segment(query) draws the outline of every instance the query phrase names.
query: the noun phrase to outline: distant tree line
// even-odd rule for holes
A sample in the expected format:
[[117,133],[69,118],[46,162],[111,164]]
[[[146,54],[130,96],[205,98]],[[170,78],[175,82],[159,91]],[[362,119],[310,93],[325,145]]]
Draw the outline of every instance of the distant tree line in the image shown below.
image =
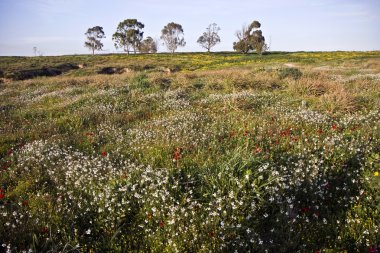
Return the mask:
[[[116,49],[121,49],[128,54],[133,51],[134,53],[138,52],[143,53],[156,53],[158,50],[159,41],[149,36],[145,39],[143,39],[144,34],[143,30],[145,25],[136,19],[126,19],[118,24],[116,31],[112,36],[113,43]],[[248,26],[243,26],[242,30],[236,32],[237,41],[233,43],[233,50],[246,54],[255,50],[259,55],[269,49],[265,42],[265,38],[260,29],[261,25],[258,21],[254,21]],[[169,52],[174,53],[180,47],[184,47],[186,44],[184,37],[184,29],[179,23],[170,22],[162,28],[160,38]],[[207,27],[205,32],[198,38],[197,43],[209,52],[216,45],[221,42],[219,34],[220,28],[217,24],[213,23]],[[85,34],[86,36],[85,47],[89,48],[93,54],[97,51],[101,51],[103,47],[101,39],[105,38],[105,34],[101,26],[94,26],[96,27],[89,28]]]

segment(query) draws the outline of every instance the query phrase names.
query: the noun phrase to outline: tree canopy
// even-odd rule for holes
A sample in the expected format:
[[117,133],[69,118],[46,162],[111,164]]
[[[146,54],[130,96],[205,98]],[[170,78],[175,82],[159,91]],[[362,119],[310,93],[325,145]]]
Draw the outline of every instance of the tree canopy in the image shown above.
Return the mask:
[[180,46],[182,47],[186,45],[183,34],[184,34],[184,31],[181,25],[173,22],[171,22],[166,25],[161,31],[161,38],[169,51],[172,53],[174,53],[176,49]]
[[105,38],[105,34],[103,30],[103,27],[99,26],[94,26],[96,27],[89,28],[85,34],[87,38],[86,39],[85,43],[85,47],[90,48],[88,49],[92,50],[93,56],[95,51],[96,50],[102,50],[103,44],[101,41],[102,38]]
[[135,54],[137,51],[143,38],[144,31],[143,33],[142,29],[144,28],[144,24],[140,22],[136,19],[127,19],[119,23],[116,32],[113,34],[112,39],[114,40],[115,44],[114,44],[116,48],[121,48],[129,54],[132,48]]
[[205,48],[209,53],[212,47],[213,47],[221,41],[219,36],[218,33],[220,31],[220,27],[218,27],[216,23],[212,23],[214,24],[211,24],[207,27],[205,32],[198,38],[197,43],[199,43],[201,47]]
[[145,40],[142,41],[139,47],[139,51],[142,53],[156,53],[157,51],[157,47],[158,47],[157,43],[152,37],[148,36]]
[[241,52],[245,54],[249,52],[250,51],[255,51],[260,54],[262,54],[267,48],[267,46],[265,42],[265,38],[262,34],[262,32],[259,28],[261,27],[261,25],[258,21],[254,21],[247,27],[248,26],[243,26],[242,30],[235,33],[239,41],[235,42],[234,42],[233,46],[234,50]]

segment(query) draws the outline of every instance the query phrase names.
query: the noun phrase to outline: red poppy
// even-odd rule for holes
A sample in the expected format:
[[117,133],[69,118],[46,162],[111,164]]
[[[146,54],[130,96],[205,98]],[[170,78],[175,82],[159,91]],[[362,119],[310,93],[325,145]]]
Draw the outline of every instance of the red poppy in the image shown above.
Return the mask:
[[41,230],[42,233],[48,233],[49,229],[47,227],[43,227]]
[[337,125],[335,124],[333,124],[332,127],[333,130],[336,130],[337,129]]
[[173,154],[173,161],[178,161],[180,158],[181,154],[179,153],[181,153],[181,149],[180,148],[176,148]]
[[263,150],[259,147],[256,147],[255,151],[257,152],[255,153],[259,153]]
[[101,154],[101,156],[107,156],[107,152],[106,151],[102,151]]
[[369,247],[368,250],[369,253],[376,253],[377,251],[376,247]]
[[0,200],[4,199],[5,195],[5,193],[4,189],[0,189]]
[[165,225],[164,221],[161,220],[159,224],[160,228],[163,228]]

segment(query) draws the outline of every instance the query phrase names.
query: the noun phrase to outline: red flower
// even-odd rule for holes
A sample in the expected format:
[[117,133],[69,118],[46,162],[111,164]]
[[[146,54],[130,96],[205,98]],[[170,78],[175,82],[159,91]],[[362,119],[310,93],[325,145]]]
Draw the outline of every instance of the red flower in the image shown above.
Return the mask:
[[377,251],[376,247],[369,247],[368,250],[369,253],[376,253]]
[[8,149],[7,154],[7,155],[11,155],[13,152],[13,150],[12,149]]
[[107,156],[107,152],[106,151],[102,151],[101,154],[101,156]]
[[336,130],[337,129],[337,125],[335,124],[333,124],[332,127],[333,130]]
[[42,233],[48,233],[49,229],[47,227],[43,227],[41,230]]
[[174,162],[179,160],[181,156],[181,150],[180,148],[176,148],[173,154],[173,160]]
[[160,228],[164,228],[165,224],[164,221],[161,220],[159,224]]
[[0,200],[4,199],[5,195],[5,193],[4,189],[0,189]]
[[258,153],[259,153],[263,150],[261,148],[257,146],[255,150],[257,154]]
[[310,211],[310,208],[308,207],[304,207],[299,210],[303,213],[306,213]]

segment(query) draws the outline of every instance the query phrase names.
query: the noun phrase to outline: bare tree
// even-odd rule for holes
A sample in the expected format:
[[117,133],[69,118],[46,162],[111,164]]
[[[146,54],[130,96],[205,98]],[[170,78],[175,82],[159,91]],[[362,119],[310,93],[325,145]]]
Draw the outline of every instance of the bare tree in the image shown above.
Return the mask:
[[218,27],[216,23],[212,23],[214,24],[211,24],[206,28],[206,32],[202,33],[204,34],[198,38],[197,43],[199,43],[201,47],[205,48],[209,53],[212,47],[213,47],[221,41],[219,36],[218,33],[220,31],[220,27]]
[[172,22],[170,23],[169,23],[162,29],[160,38],[164,41],[164,43],[169,51],[173,54],[178,47],[179,46],[183,47],[187,44],[186,43],[183,36],[184,32],[184,31],[181,25],[173,22]]

